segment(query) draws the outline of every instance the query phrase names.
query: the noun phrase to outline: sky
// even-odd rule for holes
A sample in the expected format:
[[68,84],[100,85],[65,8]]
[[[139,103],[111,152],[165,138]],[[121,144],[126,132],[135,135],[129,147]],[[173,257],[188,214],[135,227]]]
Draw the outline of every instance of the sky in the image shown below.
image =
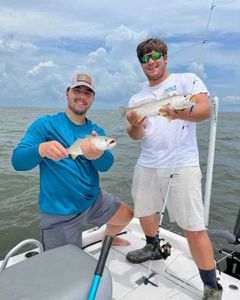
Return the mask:
[[76,70],[86,71],[92,74],[96,81],[96,95],[93,108],[117,108],[121,106],[127,106],[131,96],[140,90],[142,85],[146,80],[136,56],[136,48],[139,43],[149,37],[159,37],[165,40],[169,46],[168,59],[168,69],[171,73],[178,72],[193,72],[200,76],[208,87],[211,97],[218,96],[220,100],[220,111],[240,111],[240,4],[240,0],[175,0],[171,1],[135,0],[96,0],[88,1],[44,0],[38,1],[20,0],[0,0],[0,106],[64,108],[66,106],[65,89],[70,84],[72,76]]

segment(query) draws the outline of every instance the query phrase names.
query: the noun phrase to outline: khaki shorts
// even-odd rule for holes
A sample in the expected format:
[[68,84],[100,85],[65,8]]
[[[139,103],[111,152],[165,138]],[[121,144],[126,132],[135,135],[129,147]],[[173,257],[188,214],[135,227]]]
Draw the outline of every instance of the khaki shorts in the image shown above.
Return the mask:
[[[171,222],[176,222],[182,229],[193,231],[198,231],[205,230],[204,217],[204,209],[202,200],[201,181],[202,175],[199,167],[185,167],[183,168],[175,168],[171,183],[166,206],[168,211]],[[132,187],[132,195],[134,203],[134,213],[135,217],[140,217],[149,216],[162,211],[164,200],[166,195],[172,169],[161,169],[147,168],[139,165],[135,165]]]

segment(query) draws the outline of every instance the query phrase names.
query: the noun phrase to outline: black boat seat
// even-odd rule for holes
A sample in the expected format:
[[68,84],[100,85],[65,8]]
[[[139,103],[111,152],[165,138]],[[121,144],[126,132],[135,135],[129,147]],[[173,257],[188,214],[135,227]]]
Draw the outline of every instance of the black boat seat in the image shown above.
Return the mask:
[[[97,260],[77,247],[72,245],[68,245],[53,249],[34,256],[7,268],[0,272],[0,299],[3,300],[44,300],[86,300],[88,295],[94,275],[94,272],[97,264]],[[105,267],[96,296],[96,300],[112,300],[112,280],[109,270]]]

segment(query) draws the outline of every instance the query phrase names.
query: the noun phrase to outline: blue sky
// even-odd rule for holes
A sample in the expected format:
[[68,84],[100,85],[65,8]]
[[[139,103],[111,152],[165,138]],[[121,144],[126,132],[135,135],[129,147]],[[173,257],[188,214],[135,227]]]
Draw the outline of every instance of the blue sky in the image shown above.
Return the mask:
[[[96,0],[88,1],[44,0],[38,1],[20,0],[0,0],[0,106],[65,107],[66,103],[64,93],[66,88],[69,84],[73,73],[77,70],[85,70],[89,72],[95,77],[97,85],[97,92],[94,108],[116,108],[120,106],[127,106],[129,98],[140,89],[142,83],[146,81],[136,57],[135,50],[138,43],[148,37],[157,36],[165,39],[169,47],[169,62],[168,66],[170,72],[195,72],[204,80],[212,97],[217,95],[220,99],[220,109],[224,111],[240,111],[240,8],[240,0],[197,0],[149,1],[137,0]],[[207,27],[212,4],[214,4],[209,25]],[[203,44],[204,39],[208,41]]]

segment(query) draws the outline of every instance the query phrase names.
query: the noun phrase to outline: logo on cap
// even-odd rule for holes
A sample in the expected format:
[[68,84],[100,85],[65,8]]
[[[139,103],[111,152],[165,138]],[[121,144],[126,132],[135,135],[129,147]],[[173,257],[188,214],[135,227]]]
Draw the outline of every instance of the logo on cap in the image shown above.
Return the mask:
[[82,81],[87,83],[92,86],[92,81],[91,77],[85,74],[78,74],[77,77],[77,82],[82,82]]

